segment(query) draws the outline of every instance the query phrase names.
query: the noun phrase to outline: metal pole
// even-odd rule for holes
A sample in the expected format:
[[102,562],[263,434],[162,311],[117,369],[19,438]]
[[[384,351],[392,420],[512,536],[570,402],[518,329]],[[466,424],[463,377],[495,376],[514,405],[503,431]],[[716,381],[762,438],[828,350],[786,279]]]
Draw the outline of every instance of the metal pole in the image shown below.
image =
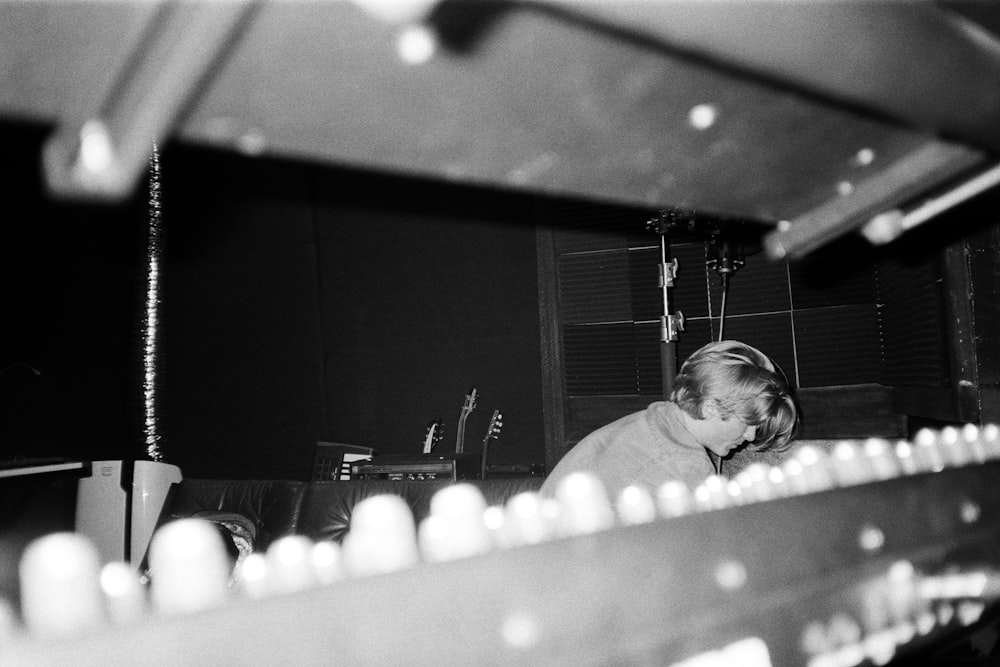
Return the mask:
[[677,372],[677,360],[676,343],[678,332],[684,330],[684,318],[682,312],[675,312],[671,301],[673,285],[679,265],[676,259],[670,259],[669,231],[676,225],[681,217],[693,220],[692,214],[685,215],[677,211],[662,211],[647,223],[647,227],[660,235],[659,286],[661,290],[663,309],[660,319],[661,363],[663,394],[664,401],[669,399]]

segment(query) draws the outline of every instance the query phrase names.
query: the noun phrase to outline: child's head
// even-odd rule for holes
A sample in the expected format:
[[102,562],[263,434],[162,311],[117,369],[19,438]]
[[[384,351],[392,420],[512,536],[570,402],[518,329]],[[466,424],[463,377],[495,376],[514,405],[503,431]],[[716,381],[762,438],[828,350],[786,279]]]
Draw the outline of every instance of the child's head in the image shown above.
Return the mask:
[[786,378],[778,366],[759,350],[740,342],[730,340],[710,343],[697,350],[684,362],[677,376],[670,399],[694,419],[704,419],[706,406],[711,407],[713,414],[724,419],[734,417],[748,425],[757,426],[755,439],[751,446],[758,450],[785,447],[794,434],[798,419],[798,412]]

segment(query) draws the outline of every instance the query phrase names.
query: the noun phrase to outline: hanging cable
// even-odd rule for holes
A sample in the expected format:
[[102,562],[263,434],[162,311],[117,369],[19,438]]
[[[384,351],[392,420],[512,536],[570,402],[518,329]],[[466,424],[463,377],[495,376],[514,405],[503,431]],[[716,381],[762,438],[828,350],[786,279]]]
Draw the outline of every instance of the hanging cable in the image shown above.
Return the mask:
[[[722,293],[719,324],[718,341],[724,340],[724,335],[727,301],[731,276],[745,263],[742,243],[734,241],[734,234],[731,228],[725,227],[723,222],[709,228],[708,237],[705,242],[706,248],[706,266],[716,271],[720,277],[722,286]],[[711,453],[709,455],[717,476],[722,474],[722,459]]]
[[722,296],[720,314],[719,334],[718,339],[720,341],[724,340],[724,331],[726,307],[727,298],[729,287],[729,274],[722,274]]

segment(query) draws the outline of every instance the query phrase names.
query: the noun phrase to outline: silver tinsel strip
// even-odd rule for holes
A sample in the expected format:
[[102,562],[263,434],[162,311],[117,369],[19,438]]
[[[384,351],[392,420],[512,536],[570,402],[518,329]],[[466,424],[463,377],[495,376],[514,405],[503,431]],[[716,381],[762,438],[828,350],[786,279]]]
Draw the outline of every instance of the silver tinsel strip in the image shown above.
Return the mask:
[[146,257],[146,283],[145,306],[142,326],[143,356],[144,435],[147,456],[154,461],[164,461],[163,454],[159,447],[160,437],[158,430],[157,404],[158,338],[158,323],[160,299],[159,294],[159,266],[161,254],[160,234],[161,218],[161,197],[160,166],[157,146],[154,142],[150,163],[149,185],[148,230]]

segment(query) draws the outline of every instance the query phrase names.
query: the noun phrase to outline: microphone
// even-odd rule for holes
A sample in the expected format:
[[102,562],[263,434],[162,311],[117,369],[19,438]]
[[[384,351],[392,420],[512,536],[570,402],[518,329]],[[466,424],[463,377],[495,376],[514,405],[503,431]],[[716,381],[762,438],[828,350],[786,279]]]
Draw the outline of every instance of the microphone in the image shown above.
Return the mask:
[[730,227],[721,223],[709,229],[708,234],[709,238],[706,244],[706,263],[708,267],[714,269],[722,279],[724,286],[728,283],[729,277],[745,264],[745,254],[741,236]]

